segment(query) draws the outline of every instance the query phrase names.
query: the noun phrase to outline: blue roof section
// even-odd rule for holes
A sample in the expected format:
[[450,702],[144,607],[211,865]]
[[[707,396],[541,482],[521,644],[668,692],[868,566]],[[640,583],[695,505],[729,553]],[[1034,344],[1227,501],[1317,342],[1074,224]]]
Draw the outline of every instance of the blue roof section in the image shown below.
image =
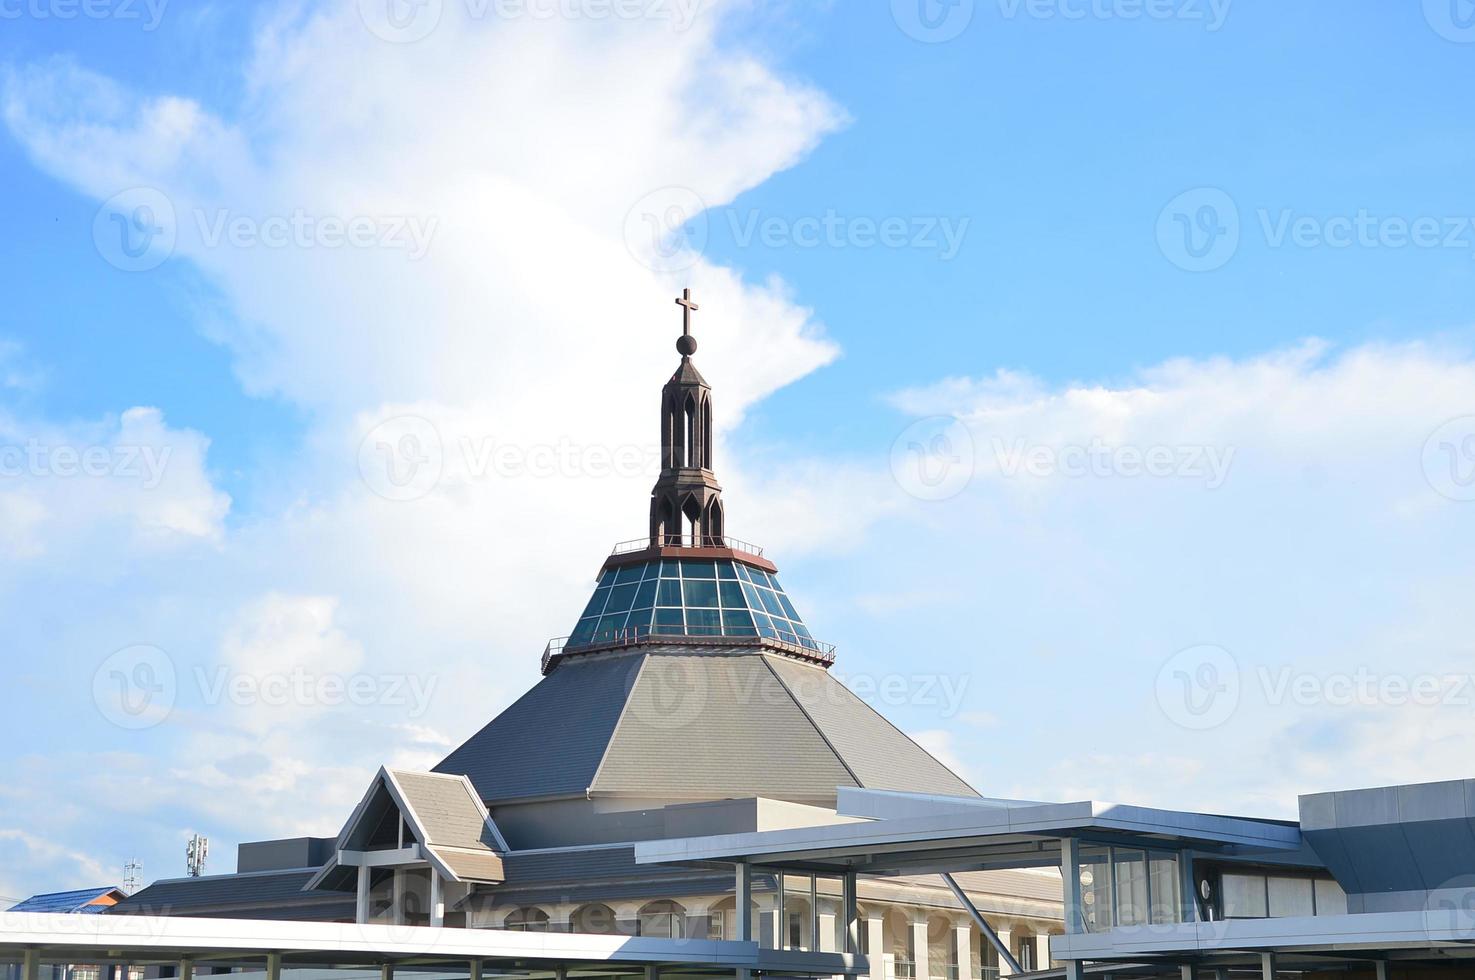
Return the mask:
[[114,886],[93,888],[35,895],[12,907],[9,911],[47,913],[72,913],[95,914],[106,910],[110,906],[90,904],[98,899],[117,890],[121,899],[121,890]]

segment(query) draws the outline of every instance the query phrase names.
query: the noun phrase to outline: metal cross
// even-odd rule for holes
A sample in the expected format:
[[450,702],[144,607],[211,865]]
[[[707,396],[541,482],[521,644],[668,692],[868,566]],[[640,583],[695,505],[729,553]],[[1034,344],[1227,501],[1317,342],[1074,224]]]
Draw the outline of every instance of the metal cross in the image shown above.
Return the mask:
[[690,336],[691,314],[700,309],[699,305],[692,300],[690,288],[685,288],[681,297],[675,299],[675,304],[684,307],[683,318],[683,336]]

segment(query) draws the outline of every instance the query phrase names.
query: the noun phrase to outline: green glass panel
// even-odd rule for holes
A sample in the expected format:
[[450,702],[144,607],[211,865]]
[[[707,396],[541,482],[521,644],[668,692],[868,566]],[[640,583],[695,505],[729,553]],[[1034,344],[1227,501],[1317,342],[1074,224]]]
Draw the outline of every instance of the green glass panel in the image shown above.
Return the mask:
[[661,579],[659,583],[657,605],[664,606],[682,606],[681,585],[680,581]]
[[645,580],[639,587],[634,603],[635,607],[646,607],[654,605],[658,582],[658,579],[651,578]]
[[718,597],[717,582],[698,579],[696,580],[687,580],[682,584],[685,596],[685,605],[689,607],[697,607],[714,608],[718,606]]
[[626,626],[627,630],[633,630],[637,628],[645,629],[651,625],[652,619],[652,610],[646,606],[635,610],[630,615]]
[[741,636],[757,635],[752,616],[746,611],[724,610],[722,616],[724,630],[728,635]]
[[581,618],[593,616],[597,616],[603,612],[611,590],[608,588],[601,588],[596,590],[584,612]]
[[655,627],[660,628],[674,628],[679,631],[684,628],[683,613],[681,609],[659,609],[655,609]]
[[720,613],[714,609],[687,609],[687,624],[686,628],[689,635],[721,635],[721,624]]
[[774,593],[770,590],[766,589],[758,589],[758,593],[764,608],[769,614],[777,617],[784,615],[784,610],[775,597]]
[[718,584],[721,602],[723,608],[745,608],[747,604],[739,582],[733,581],[720,581]]
[[776,593],[776,597],[780,603],[787,617],[792,620],[798,621],[800,618],[786,594],[780,591]]
[[719,579],[736,580],[737,576],[733,563],[729,562],[722,562],[717,565],[717,574]]
[[585,619],[581,619],[567,642],[571,645],[577,645],[587,642],[593,635],[597,626],[597,618],[592,617]]
[[626,612],[632,607],[636,593],[640,587],[638,583],[629,583],[615,586],[611,591],[609,601],[604,611],[605,615]]
[[645,565],[643,563],[634,565],[622,567],[616,570],[615,584],[621,584],[632,582],[639,582],[642,578]]
[[711,561],[682,561],[682,578],[693,579],[714,579],[716,575],[715,563]]

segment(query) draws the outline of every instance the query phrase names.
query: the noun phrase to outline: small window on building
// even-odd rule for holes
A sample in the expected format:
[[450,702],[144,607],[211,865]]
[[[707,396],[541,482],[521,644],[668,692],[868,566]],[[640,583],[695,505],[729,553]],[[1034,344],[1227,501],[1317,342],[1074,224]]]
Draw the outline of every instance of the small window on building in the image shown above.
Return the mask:
[[1312,880],[1308,878],[1270,877],[1268,881],[1268,912],[1271,917],[1308,917],[1314,915],[1314,893]]
[[504,921],[504,929],[512,931],[537,932],[549,932],[549,914],[542,910],[534,907],[525,907],[516,909],[508,914]]
[[1326,915],[1347,915],[1347,898],[1345,892],[1336,880],[1319,880],[1314,881],[1315,914],[1319,916]]
[[1267,918],[1268,908],[1265,877],[1258,875],[1224,874],[1222,878],[1222,886],[1224,913],[1226,918]]

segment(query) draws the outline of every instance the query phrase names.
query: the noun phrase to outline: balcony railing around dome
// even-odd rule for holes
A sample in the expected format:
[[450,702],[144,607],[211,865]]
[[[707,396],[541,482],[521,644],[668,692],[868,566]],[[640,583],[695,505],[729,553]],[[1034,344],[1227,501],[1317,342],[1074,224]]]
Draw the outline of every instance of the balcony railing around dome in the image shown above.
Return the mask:
[[725,549],[762,558],[764,554],[764,549],[754,544],[731,537],[679,535],[659,535],[653,537],[649,536],[617,543],[611,551],[611,555],[622,555],[660,547],[699,549]]
[[620,649],[646,643],[665,643],[722,646],[760,646],[777,649],[784,653],[828,667],[835,663],[836,646],[783,631],[754,629],[751,634],[735,634],[729,631],[709,633],[692,632],[694,627],[679,628],[675,627],[641,626],[602,633],[576,644],[569,643],[569,637],[554,638],[548,641],[541,659],[541,671],[546,676],[556,661],[565,656]]

